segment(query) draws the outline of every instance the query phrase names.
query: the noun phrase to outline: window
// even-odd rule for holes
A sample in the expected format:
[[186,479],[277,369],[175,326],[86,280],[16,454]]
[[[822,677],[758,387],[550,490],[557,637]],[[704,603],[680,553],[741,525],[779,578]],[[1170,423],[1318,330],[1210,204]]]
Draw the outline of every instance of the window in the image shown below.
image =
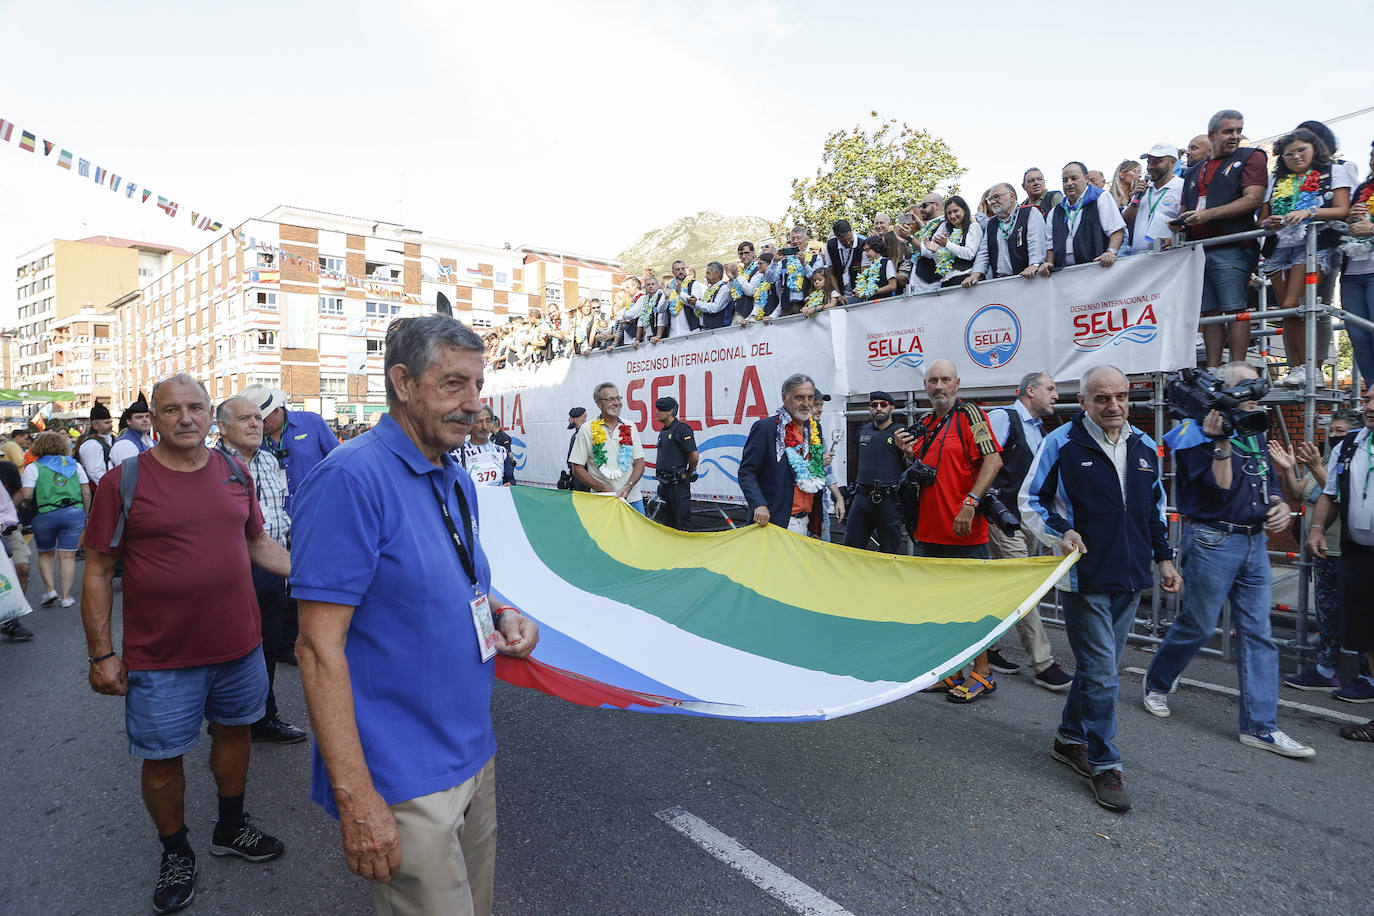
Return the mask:
[[320,391],[321,395],[347,395],[347,378],[343,375],[320,375]]
[[399,267],[378,262],[366,261],[365,266],[365,272],[369,280],[390,283],[401,282],[402,272]]
[[253,375],[249,377],[250,385],[257,385],[269,388],[277,388],[279,384],[279,379],[277,376],[259,375]]
[[153,275],[153,271],[151,267],[141,266],[138,269],[138,275],[142,278],[151,278]]
[[255,332],[256,344],[256,349],[261,350],[274,350],[277,346],[277,342],[276,331],[270,330],[260,330]]
[[273,310],[277,309],[277,293],[260,290],[255,293],[255,306],[260,309],[266,309]]
[[331,315],[342,315],[344,310],[343,307],[343,298],[339,297],[323,296],[319,296],[319,310],[320,314]]
[[382,317],[400,314],[400,305],[396,303],[381,302],[369,300],[365,302],[366,315],[370,317]]
[[492,319],[489,317],[480,317],[474,316],[470,323],[472,327],[477,328],[477,327],[486,328],[492,327]]
[[328,271],[338,273],[343,273],[345,269],[344,259],[335,257],[319,256],[319,266],[322,271]]
[[384,340],[380,339],[368,339],[366,342],[366,351],[368,355],[377,354],[384,354]]
[[507,284],[509,281],[509,274],[505,271],[494,271],[494,279],[497,284]]
[[256,258],[256,268],[261,269],[276,267],[274,254],[259,252]]

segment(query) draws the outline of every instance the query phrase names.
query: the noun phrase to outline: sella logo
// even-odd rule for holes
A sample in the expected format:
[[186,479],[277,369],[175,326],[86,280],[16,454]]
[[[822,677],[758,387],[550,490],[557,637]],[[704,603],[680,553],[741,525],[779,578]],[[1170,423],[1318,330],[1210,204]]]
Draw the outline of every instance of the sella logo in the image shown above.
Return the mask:
[[1019,349],[1021,334],[1019,319],[1012,309],[1002,304],[994,303],[982,307],[971,316],[965,328],[965,346],[968,356],[981,367],[991,369],[1006,365],[1012,360]]
[[924,327],[890,332],[870,334],[867,341],[866,360],[871,371],[881,371],[897,366],[917,368],[923,365],[925,357],[921,337]]
[[1159,324],[1151,300],[1156,296],[1142,297],[1137,300],[1107,303],[1088,307],[1072,317],[1074,349],[1087,352],[1125,344],[1143,344],[1151,342],[1158,336]]

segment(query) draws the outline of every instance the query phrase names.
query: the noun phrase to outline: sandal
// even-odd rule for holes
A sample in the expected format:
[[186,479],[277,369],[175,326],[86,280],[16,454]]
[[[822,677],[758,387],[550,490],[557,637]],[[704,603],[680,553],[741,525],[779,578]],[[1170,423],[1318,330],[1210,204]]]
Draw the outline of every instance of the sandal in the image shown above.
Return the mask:
[[1343,726],[1340,730],[1340,736],[1345,739],[1362,742],[1369,742],[1374,743],[1374,719],[1360,725]]
[[950,702],[964,704],[971,703],[996,690],[996,685],[993,679],[984,677],[975,671],[969,671],[969,678],[957,687],[950,690],[946,698]]
[[943,693],[949,692],[957,688],[962,684],[962,680],[958,679],[953,676],[948,676],[925,689],[925,692]]

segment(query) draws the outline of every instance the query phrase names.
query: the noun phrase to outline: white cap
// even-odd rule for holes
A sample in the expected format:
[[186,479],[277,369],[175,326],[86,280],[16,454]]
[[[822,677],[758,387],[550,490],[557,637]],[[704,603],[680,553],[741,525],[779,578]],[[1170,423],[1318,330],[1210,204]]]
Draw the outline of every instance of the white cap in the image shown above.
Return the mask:
[[1139,158],[1143,160],[1151,157],[1164,158],[1162,157],[1178,158],[1179,148],[1166,142],[1156,142],[1147,153],[1141,155]]
[[278,408],[284,407],[287,399],[284,391],[260,385],[253,385],[243,390],[236,396],[249,400],[260,408],[261,415],[265,418]]

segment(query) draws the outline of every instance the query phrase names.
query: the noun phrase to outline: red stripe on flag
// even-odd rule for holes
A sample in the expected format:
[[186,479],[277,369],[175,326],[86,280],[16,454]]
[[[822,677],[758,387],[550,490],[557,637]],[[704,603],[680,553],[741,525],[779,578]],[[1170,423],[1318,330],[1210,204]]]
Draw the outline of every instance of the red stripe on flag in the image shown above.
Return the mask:
[[578,705],[593,707],[608,705],[623,709],[635,705],[647,707],[674,706],[680,704],[680,700],[632,691],[612,686],[581,675],[540,662],[532,657],[520,659],[498,654],[495,659],[495,674],[502,680],[513,685],[537,690]]

